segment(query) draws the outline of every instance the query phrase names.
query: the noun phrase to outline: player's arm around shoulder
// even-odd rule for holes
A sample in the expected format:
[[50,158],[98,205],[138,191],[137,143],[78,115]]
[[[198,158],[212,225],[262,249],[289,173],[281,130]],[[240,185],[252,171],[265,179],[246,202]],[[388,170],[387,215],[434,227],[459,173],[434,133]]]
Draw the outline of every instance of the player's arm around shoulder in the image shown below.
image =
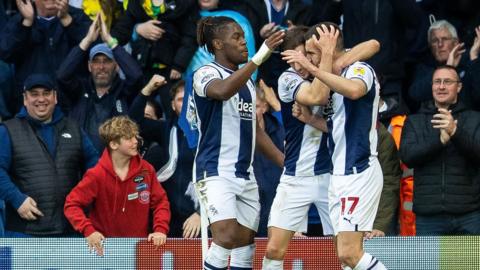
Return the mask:
[[330,75],[329,79],[331,82],[332,89],[336,92],[352,100],[356,100],[361,98],[367,94],[369,90],[372,86],[374,82],[374,76],[373,72],[369,66],[361,62],[357,62],[348,67],[344,77],[339,76],[332,74],[327,74]]

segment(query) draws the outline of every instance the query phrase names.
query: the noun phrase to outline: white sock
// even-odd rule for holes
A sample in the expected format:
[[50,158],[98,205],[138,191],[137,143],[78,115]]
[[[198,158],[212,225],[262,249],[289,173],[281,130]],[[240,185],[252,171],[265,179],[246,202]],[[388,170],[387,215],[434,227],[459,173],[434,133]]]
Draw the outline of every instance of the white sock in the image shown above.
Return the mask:
[[373,270],[387,270],[387,268],[378,260],[374,257],[368,253],[365,252],[364,254],[358,263],[353,270],[368,270],[366,269]]
[[274,260],[264,257],[263,259],[262,270],[283,270],[283,260]]
[[211,270],[213,266],[216,269],[224,269],[226,270],[228,265],[228,259],[232,251],[228,249],[226,249],[212,242],[212,243],[207,253],[206,258],[204,264],[204,269],[207,270]]
[[252,245],[249,245],[233,249],[231,253],[230,264],[230,268],[231,270],[240,269],[252,269],[253,267],[253,259],[255,251],[255,244],[250,244]]

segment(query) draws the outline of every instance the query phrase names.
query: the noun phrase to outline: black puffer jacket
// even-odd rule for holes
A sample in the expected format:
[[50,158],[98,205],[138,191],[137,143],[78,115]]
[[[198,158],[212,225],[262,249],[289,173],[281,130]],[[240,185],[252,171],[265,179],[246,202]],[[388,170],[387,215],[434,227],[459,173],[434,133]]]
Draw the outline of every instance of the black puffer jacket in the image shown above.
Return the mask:
[[[199,18],[198,9],[196,9],[195,0],[184,0],[180,1],[168,1],[168,8],[164,14],[159,14],[156,19],[161,22],[160,26],[165,32],[161,38],[156,41],[152,41],[145,39],[140,36],[138,40],[132,43],[132,55],[139,61],[143,68],[151,68],[153,64],[160,63],[168,66],[182,72],[185,70],[197,48],[196,37],[196,23]],[[115,24],[111,32],[112,36],[116,37],[121,45],[123,45],[130,41],[135,25],[146,22],[152,19],[147,14],[142,6],[143,0],[130,0],[126,12]]]
[[445,146],[441,143],[439,130],[432,127],[431,121],[437,110],[432,101],[423,105],[418,114],[410,115],[407,119],[403,129],[400,150],[401,158],[406,165],[414,169],[414,192],[413,211],[419,215],[431,215],[443,213],[450,214],[461,214],[470,212],[480,208],[480,179],[479,175],[480,161],[480,113],[469,110],[460,102],[449,107],[454,117],[458,122],[456,132]]

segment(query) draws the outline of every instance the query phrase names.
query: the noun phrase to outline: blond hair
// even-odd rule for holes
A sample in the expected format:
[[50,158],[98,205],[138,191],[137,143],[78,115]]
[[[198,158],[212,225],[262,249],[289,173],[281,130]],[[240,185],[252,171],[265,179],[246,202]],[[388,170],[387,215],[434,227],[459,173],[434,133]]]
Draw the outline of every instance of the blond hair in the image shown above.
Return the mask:
[[99,128],[99,134],[102,140],[107,147],[111,141],[120,142],[120,138],[129,139],[138,136],[139,131],[138,126],[136,123],[126,116],[118,116],[110,119],[104,122]]

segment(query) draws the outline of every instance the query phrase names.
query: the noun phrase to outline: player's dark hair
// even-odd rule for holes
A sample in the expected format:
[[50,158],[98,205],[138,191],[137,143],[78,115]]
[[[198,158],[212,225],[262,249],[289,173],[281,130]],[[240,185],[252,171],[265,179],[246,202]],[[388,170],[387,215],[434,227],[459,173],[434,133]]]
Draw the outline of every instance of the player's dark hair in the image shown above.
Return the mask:
[[340,28],[337,24],[330,22],[321,22],[319,23],[314,25],[310,27],[308,31],[306,32],[304,37],[306,41],[307,40],[308,40],[314,36],[319,39],[319,35],[315,28],[319,27],[321,28],[322,24],[323,25],[330,29],[330,26],[333,26],[338,32],[339,30],[339,35],[337,39],[336,49],[339,50],[343,50],[344,46],[343,41],[343,34]]
[[200,20],[197,25],[197,41],[199,46],[201,47],[206,45],[208,51],[213,54],[214,53],[213,48],[212,42],[214,38],[219,38],[221,33],[227,25],[233,23],[237,23],[233,19],[223,16],[208,16],[210,17],[205,17]]
[[288,50],[292,50],[299,46],[300,45],[304,45],[306,40],[305,39],[305,35],[309,28],[305,26],[296,26],[291,29],[287,30],[284,38],[284,42],[282,44],[282,51]]

